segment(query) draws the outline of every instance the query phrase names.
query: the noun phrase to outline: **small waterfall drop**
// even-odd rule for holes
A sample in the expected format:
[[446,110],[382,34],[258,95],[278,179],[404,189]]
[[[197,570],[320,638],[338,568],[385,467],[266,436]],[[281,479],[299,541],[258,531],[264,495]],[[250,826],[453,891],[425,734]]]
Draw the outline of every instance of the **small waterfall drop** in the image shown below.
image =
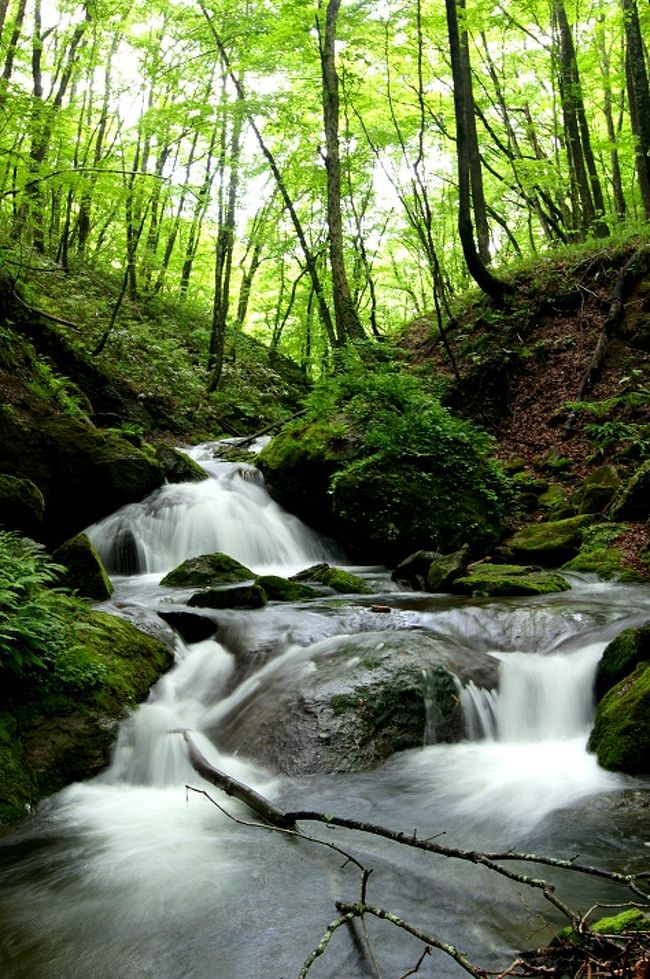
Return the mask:
[[271,499],[265,487],[262,474],[253,466],[243,463],[227,463],[214,458],[214,443],[206,443],[188,453],[204,467],[209,477],[205,481],[164,485],[140,503],[128,505],[86,530],[111,574],[165,573],[190,557],[218,551],[225,553],[258,571],[282,568],[299,568],[324,560],[341,560],[342,556],[333,543],[325,540],[300,520],[285,511]]

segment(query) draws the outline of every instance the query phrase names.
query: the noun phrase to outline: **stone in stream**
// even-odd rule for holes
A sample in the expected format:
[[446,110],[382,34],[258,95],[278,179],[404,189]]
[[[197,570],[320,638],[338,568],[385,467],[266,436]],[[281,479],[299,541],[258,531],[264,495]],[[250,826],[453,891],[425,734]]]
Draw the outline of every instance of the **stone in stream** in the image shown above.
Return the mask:
[[266,604],[267,597],[263,589],[255,584],[232,587],[206,589],[192,595],[187,602],[189,607],[220,609],[252,609],[259,608]]
[[113,594],[113,587],[98,553],[86,534],[81,533],[62,544],[53,554],[53,560],[57,563],[63,565],[65,569],[60,578],[60,584],[77,592],[79,596],[99,601],[107,600]]
[[174,587],[212,587],[244,581],[252,581],[255,577],[254,573],[232,557],[220,552],[216,552],[187,559],[163,577],[160,582],[161,586]]
[[322,563],[310,567],[292,576],[290,580],[297,582],[316,582],[324,585],[338,593],[359,594],[371,594],[372,590],[366,582],[358,576],[339,568],[333,567],[326,563]]
[[570,586],[564,577],[560,574],[533,566],[505,565],[482,562],[469,567],[467,575],[456,577],[450,587],[451,592],[481,597],[541,595],[556,593],[569,590]]
[[398,565],[391,575],[392,580],[401,585],[406,585],[416,590],[434,592],[442,592],[451,591],[452,582],[466,571],[469,559],[469,545],[464,545],[461,549],[449,554],[442,554],[436,551],[428,551],[420,550],[411,555]]
[[365,633],[329,638],[303,650],[283,673],[270,670],[265,679],[214,731],[215,738],[229,750],[240,751],[289,774],[371,770],[398,750],[422,746],[427,731],[431,741],[450,742],[461,740],[465,732],[459,693],[460,684],[472,681],[479,687],[493,689],[498,684],[499,664],[495,658],[469,649],[451,640],[440,641],[418,630]]

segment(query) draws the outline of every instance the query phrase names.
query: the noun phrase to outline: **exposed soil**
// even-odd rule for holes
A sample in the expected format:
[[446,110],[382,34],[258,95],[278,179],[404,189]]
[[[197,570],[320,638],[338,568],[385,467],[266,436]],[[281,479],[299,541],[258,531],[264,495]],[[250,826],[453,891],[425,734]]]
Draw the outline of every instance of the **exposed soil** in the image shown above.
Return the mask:
[[[570,268],[558,262],[544,286],[529,278],[516,283],[515,297],[510,309],[499,315],[482,300],[461,316],[448,334],[461,377],[460,385],[453,377],[448,357],[426,316],[410,324],[400,340],[409,352],[411,363],[421,370],[429,365],[449,380],[448,404],[491,432],[497,440],[499,457],[504,461],[520,459],[531,472],[549,478],[549,452],[571,460],[566,472],[550,477],[568,483],[579,480],[604,462],[613,462],[625,477],[638,462],[642,452],[635,437],[596,441],[589,424],[608,422],[624,436],[627,428],[650,439],[650,275],[647,271],[625,297],[624,314],[608,344],[599,376],[586,397],[589,402],[601,402],[632,392],[646,392],[634,404],[616,403],[601,416],[571,408],[592,358],[611,305],[611,294],[631,251],[608,252]],[[648,524],[634,524],[619,542],[631,566],[639,570],[643,567],[637,556],[650,542]]]

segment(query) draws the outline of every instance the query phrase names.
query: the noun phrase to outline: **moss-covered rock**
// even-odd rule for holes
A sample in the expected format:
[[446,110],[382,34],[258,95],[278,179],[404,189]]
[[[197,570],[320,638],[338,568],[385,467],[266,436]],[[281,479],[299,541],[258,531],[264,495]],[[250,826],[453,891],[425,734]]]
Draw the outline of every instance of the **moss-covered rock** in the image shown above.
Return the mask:
[[529,566],[506,565],[482,563],[470,567],[467,575],[459,577],[452,583],[451,588],[454,593],[471,595],[477,597],[551,594],[568,590],[570,586],[562,576],[556,573]]
[[312,587],[279,576],[271,575],[256,577],[255,584],[263,589],[268,599],[272,601],[278,601],[297,602],[312,598],[318,593]]
[[585,529],[593,520],[593,516],[585,514],[560,520],[528,524],[504,542],[505,548],[517,558],[546,565],[560,565],[577,553],[580,547]]
[[638,665],[644,662],[650,662],[650,621],[643,626],[624,630],[605,648],[597,670],[595,684],[596,697],[599,701],[610,689],[634,671]]
[[220,609],[228,608],[239,609],[252,609],[259,608],[266,604],[267,598],[265,591],[257,584],[220,588],[209,588],[196,593],[191,596],[187,603],[189,607]]
[[650,663],[644,662],[638,665],[635,671],[609,690],[599,703],[588,746],[590,750],[595,752],[599,763],[603,768],[635,775],[650,773]]
[[537,507],[546,512],[552,517],[556,519],[561,519],[576,513],[569,503],[567,489],[561,483],[551,482],[545,491],[541,493],[537,499]]
[[220,552],[189,558],[163,577],[160,584],[169,587],[201,587],[206,588],[220,585],[252,580],[256,577],[252,571],[233,558]]
[[45,504],[41,491],[31,480],[0,474],[0,522],[7,529],[20,531],[30,537],[38,536],[42,528]]
[[194,460],[178,449],[160,444],[155,451],[156,457],[163,469],[165,477],[169,483],[195,482],[202,481],[210,477]]
[[465,572],[469,559],[469,548],[466,544],[463,548],[450,554],[443,554],[432,551],[418,551],[411,555],[396,568],[391,576],[392,580],[398,583],[421,591],[438,592],[449,591],[454,580]]
[[372,589],[362,578],[340,568],[333,567],[325,563],[322,563],[303,570],[292,577],[290,581],[299,582],[311,581],[322,584],[339,593],[362,594],[372,594]]
[[86,534],[82,533],[67,541],[54,551],[53,556],[54,561],[64,566],[66,570],[61,577],[61,585],[75,591],[82,597],[98,601],[105,601],[113,594],[113,587],[104,567],[100,557],[91,541]]
[[605,512],[618,492],[621,486],[621,479],[616,467],[610,464],[605,464],[592,471],[576,489],[572,496],[572,502],[579,514],[596,514]]
[[129,623],[114,616],[92,610],[81,602],[60,596],[61,609],[74,620],[77,642],[57,664],[54,676],[48,683],[23,685],[10,694],[4,689],[0,695],[0,826],[15,822],[42,797],[60,789],[69,782],[93,776],[108,763],[117,725],[127,712],[146,697],[151,686],[172,664],[173,654],[158,640],[141,632]]
[[616,498],[610,511],[613,520],[646,520],[650,514],[650,459],[641,465]]
[[425,742],[461,740],[464,735],[464,721],[458,693],[459,683],[473,682],[480,687],[492,689],[498,684],[499,665],[493,657],[413,630],[407,632],[391,631],[332,637],[305,651],[311,661],[298,659],[290,674],[266,696],[263,711],[236,712],[219,723],[219,741],[233,751],[242,750],[290,774],[361,771],[373,768],[398,750],[420,746]]
[[626,524],[607,522],[590,526],[585,529],[579,553],[563,565],[563,570],[597,574],[603,580],[615,579],[626,582],[646,581],[650,575],[645,575],[640,571],[631,569],[626,563],[624,553],[616,547],[616,539],[627,530]]

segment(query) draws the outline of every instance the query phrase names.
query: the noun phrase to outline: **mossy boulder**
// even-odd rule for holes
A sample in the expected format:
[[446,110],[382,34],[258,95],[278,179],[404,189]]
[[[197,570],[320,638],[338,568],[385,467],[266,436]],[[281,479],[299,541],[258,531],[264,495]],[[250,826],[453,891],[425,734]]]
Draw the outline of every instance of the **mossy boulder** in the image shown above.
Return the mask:
[[645,581],[650,575],[644,575],[641,571],[631,569],[626,563],[624,553],[616,547],[616,539],[626,531],[627,527],[624,523],[604,522],[587,527],[584,533],[579,553],[563,565],[563,570],[597,574],[603,580],[615,579],[626,582]]
[[81,533],[62,544],[53,554],[54,561],[64,566],[65,570],[60,579],[62,585],[77,592],[79,596],[97,601],[107,600],[113,594],[113,587],[98,553],[86,534]]
[[539,497],[549,489],[549,482],[547,479],[538,477],[527,469],[522,471],[517,471],[511,478],[511,483],[514,493],[517,508],[521,510],[531,511],[537,508]]
[[205,588],[245,581],[249,581],[255,578],[254,573],[235,559],[221,552],[216,552],[190,558],[183,562],[163,577],[160,583],[162,586],[187,588],[194,587],[201,587]]
[[597,700],[601,699],[610,689],[628,676],[643,662],[650,662],[650,621],[643,626],[624,630],[605,648],[596,673],[595,688]]
[[77,600],[60,596],[61,612],[74,620],[77,642],[58,665],[55,680],[45,684],[23,685],[11,694],[5,689],[0,694],[0,828],[16,821],[42,797],[60,789],[69,782],[90,777],[107,765],[119,721],[146,696],[154,682],[172,665],[172,652],[156,638],[144,634],[129,623],[114,616],[93,610]]
[[479,687],[493,689],[498,683],[499,663],[492,657],[451,642],[435,639],[423,632],[414,630],[408,632],[390,631],[331,637],[304,649],[280,684],[253,694],[262,698],[263,710],[237,711],[222,720],[214,736],[231,751],[241,750],[290,774],[361,771],[375,767],[396,751],[436,741],[456,742],[464,737],[464,722],[458,694],[459,683],[473,682]]
[[569,584],[560,574],[531,566],[506,565],[481,563],[468,568],[468,574],[455,579],[451,586],[452,591],[459,594],[466,594],[478,597],[530,595],[541,595],[562,592],[569,589]]
[[537,500],[537,507],[556,519],[560,519],[566,517],[575,513],[575,509],[573,509],[569,503],[567,489],[561,483],[551,482],[545,491],[540,494]]
[[164,472],[152,451],[134,447],[117,433],[97,429],[90,422],[59,414],[42,399],[25,396],[26,404],[19,409],[0,412],[0,444],[5,472],[19,478],[28,480],[37,486],[45,502],[45,523],[40,537],[53,546],[73,536],[82,529],[126,504],[140,500],[163,483]]
[[641,465],[616,498],[610,511],[611,517],[615,520],[646,520],[650,514],[650,459]]
[[521,559],[525,562],[533,562],[545,565],[556,566],[560,565],[576,554],[580,548],[585,528],[594,520],[593,516],[585,514],[560,520],[527,524],[504,542],[504,547],[517,559]]
[[635,671],[610,689],[599,703],[588,746],[596,754],[599,764],[606,769],[637,775],[650,773],[650,662],[641,662]]
[[194,460],[178,449],[160,444],[155,451],[156,457],[163,469],[165,477],[169,483],[195,482],[202,481],[209,478],[208,473],[197,464]]
[[189,607],[220,609],[253,609],[262,607],[266,604],[267,598],[265,591],[257,584],[219,588],[209,588],[196,593],[191,596],[187,603]]
[[621,479],[616,467],[610,464],[604,464],[591,472],[576,489],[572,496],[572,503],[580,514],[600,514],[605,512],[620,489],[621,485]]
[[398,583],[421,591],[438,592],[450,591],[453,582],[466,571],[469,559],[469,547],[466,545],[459,550],[449,554],[443,554],[432,551],[418,551],[408,557],[405,561],[401,562],[391,575],[392,580]]
[[309,581],[322,584],[338,593],[357,594],[372,594],[372,589],[364,580],[358,576],[339,568],[333,567],[325,563],[322,563],[303,570],[292,577],[291,582],[305,582]]
[[291,602],[298,602],[312,598],[318,593],[313,587],[275,575],[266,575],[256,578],[255,584],[262,588],[268,599],[272,601]]
[[30,537],[38,537],[42,529],[45,503],[41,491],[31,480],[7,475],[0,474],[0,522],[5,529],[20,531]]

